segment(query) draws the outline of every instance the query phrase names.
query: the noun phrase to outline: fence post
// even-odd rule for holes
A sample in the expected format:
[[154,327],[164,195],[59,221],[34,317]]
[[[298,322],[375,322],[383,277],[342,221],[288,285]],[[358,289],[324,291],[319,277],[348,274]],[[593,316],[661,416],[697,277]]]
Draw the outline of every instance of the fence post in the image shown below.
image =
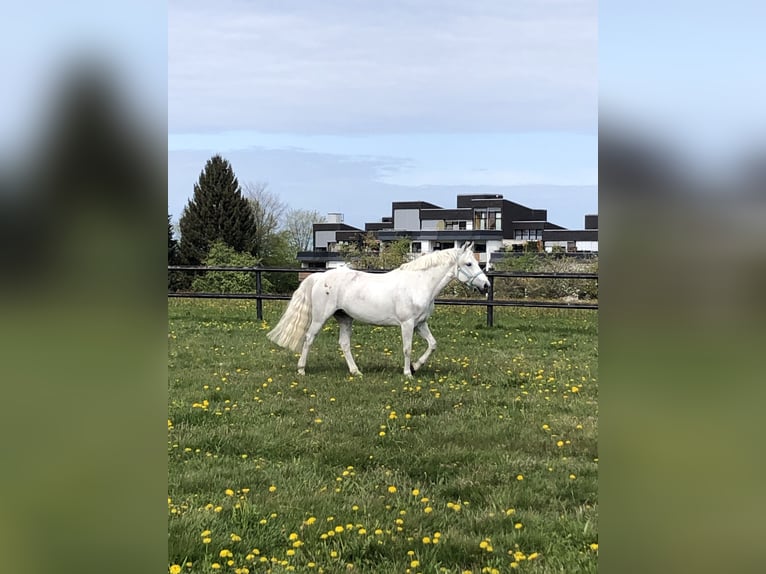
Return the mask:
[[489,284],[489,289],[487,297],[488,304],[487,307],[487,327],[493,327],[494,323],[494,305],[492,304],[494,300],[494,278],[493,274],[488,276]]
[[262,292],[262,283],[261,270],[259,267],[256,271],[256,295],[257,319],[263,321],[263,302],[261,298]]

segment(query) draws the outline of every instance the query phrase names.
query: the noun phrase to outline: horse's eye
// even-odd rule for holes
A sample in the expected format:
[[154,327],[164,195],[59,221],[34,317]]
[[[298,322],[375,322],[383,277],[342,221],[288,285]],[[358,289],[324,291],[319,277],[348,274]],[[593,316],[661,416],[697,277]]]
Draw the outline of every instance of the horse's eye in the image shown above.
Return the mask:
[[470,267],[473,265],[471,264],[473,263],[470,262],[466,263],[467,268],[468,267]]

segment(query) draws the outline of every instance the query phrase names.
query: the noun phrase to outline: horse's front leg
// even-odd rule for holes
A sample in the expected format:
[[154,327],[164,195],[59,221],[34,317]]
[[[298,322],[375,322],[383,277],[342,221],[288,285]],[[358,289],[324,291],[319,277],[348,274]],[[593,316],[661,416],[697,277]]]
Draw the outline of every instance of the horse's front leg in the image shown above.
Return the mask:
[[413,370],[417,371],[421,367],[422,367],[430,356],[432,352],[436,349],[437,343],[431,332],[426,322],[425,321],[417,325],[417,330],[420,335],[427,343],[428,347],[421,357],[412,365]]
[[404,359],[404,368],[403,372],[406,377],[412,377],[411,364],[411,358],[412,342],[414,327],[414,321],[408,321],[401,324],[402,340]]

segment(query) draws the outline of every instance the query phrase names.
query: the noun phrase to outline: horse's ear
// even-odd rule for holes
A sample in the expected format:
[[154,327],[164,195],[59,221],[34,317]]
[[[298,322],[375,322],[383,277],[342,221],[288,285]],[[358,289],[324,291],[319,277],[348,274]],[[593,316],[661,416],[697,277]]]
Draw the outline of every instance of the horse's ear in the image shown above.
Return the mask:
[[473,248],[474,243],[472,242],[468,242],[464,244],[464,246],[463,250],[466,251],[472,250]]

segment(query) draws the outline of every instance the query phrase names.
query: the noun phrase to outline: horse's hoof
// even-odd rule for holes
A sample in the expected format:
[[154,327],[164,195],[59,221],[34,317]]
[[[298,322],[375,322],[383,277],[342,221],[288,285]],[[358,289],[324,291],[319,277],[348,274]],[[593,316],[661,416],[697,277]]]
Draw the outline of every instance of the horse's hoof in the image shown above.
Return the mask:
[[350,371],[350,375],[353,376],[363,376],[363,373],[358,370],[354,371]]
[[301,375],[305,375],[305,369],[298,369],[298,374]]

